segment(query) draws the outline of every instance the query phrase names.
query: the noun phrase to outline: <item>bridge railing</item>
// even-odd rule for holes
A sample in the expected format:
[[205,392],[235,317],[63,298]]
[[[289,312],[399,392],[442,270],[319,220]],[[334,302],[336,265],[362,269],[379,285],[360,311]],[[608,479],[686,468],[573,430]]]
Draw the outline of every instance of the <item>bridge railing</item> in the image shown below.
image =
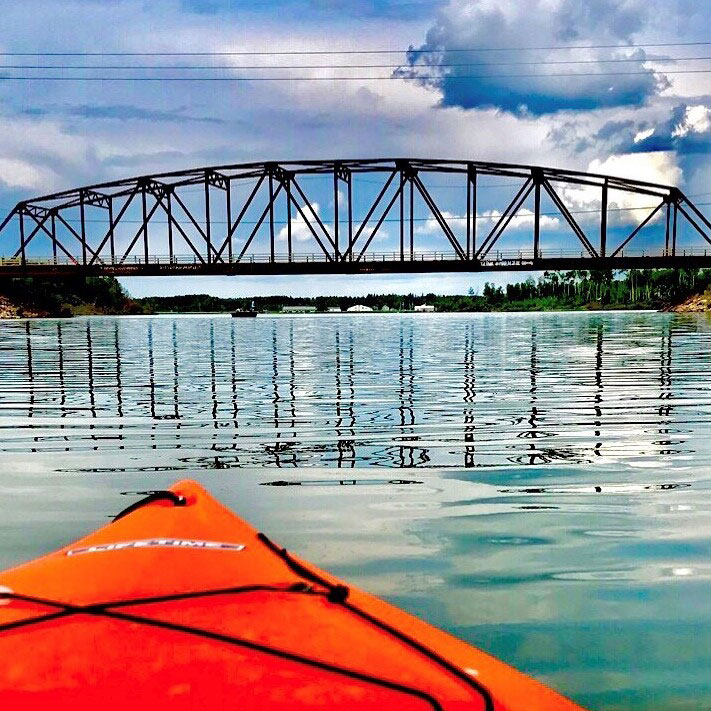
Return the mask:
[[[402,254],[398,251],[367,252],[358,259],[348,260],[342,258],[336,259],[323,253],[263,254],[249,254],[241,258],[224,256],[212,263],[225,264],[268,264],[345,262],[356,261],[363,263],[460,261],[461,257],[455,251],[419,251]],[[201,265],[207,263],[207,259],[193,254],[149,255],[147,263],[145,256],[131,255],[124,257],[103,257],[95,266],[108,266],[173,265]],[[672,250],[626,249],[617,254],[618,258],[635,257],[711,257],[711,248],[695,247]],[[534,250],[500,250],[489,253],[480,263],[485,265],[520,264],[535,264]],[[46,266],[84,266],[80,260],[64,256],[26,256],[25,265]],[[580,250],[550,248],[538,250],[537,260],[550,259],[590,259],[589,255]],[[14,266],[21,268],[23,264],[21,257],[0,257],[0,266]]]

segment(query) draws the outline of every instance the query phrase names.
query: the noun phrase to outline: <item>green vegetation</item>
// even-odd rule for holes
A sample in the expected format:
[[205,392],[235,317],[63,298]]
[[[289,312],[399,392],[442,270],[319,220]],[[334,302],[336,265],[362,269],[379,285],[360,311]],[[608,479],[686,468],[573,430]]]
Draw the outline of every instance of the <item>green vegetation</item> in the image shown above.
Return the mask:
[[677,304],[706,290],[711,294],[711,270],[636,270],[625,272],[589,271],[546,272],[539,278],[509,284],[504,288],[486,283],[481,294],[471,289],[467,295],[406,294],[369,295],[358,297],[321,296],[312,298],[283,296],[236,298],[221,298],[204,294],[132,299],[114,277],[56,280],[29,278],[0,281],[0,297],[15,307],[17,314],[61,316],[84,314],[200,313],[223,312],[254,307],[261,312],[279,312],[283,306],[307,305],[316,307],[322,313],[336,306],[344,311],[355,304],[363,304],[375,310],[410,311],[418,304],[431,304],[439,311],[546,311],[550,310],[664,308]]
[[642,308],[653,309],[668,308],[710,288],[711,284],[711,269],[676,270],[672,269],[652,269],[615,272],[611,270],[546,272],[538,281],[530,278],[523,282],[510,284],[504,289],[486,284],[481,297],[472,296],[483,299],[485,310],[506,310],[513,311],[611,308],[616,309],[631,309]]
[[627,272],[587,271],[547,272],[537,280],[530,278],[522,282],[509,284],[504,288],[486,284],[481,295],[471,289],[467,295],[437,295],[433,293],[418,296],[393,294],[381,295],[372,294],[360,297],[338,297],[334,296],[304,297],[275,296],[246,298],[222,298],[206,295],[191,295],[168,297],[151,297],[137,300],[146,312],[220,312],[251,308],[252,301],[259,312],[278,312],[282,306],[304,305],[315,306],[318,311],[325,311],[330,307],[347,308],[356,304],[363,304],[377,310],[409,311],[417,304],[432,304],[439,311],[542,311],[548,310],[665,308],[678,303],[711,287],[711,270],[661,270],[635,270]]
[[55,280],[54,279],[29,278],[13,278],[0,281],[0,295],[16,307],[18,315],[29,314],[56,316],[70,316],[76,314],[115,314],[142,313],[143,309],[138,303],[131,299],[117,280],[112,277],[95,277]]

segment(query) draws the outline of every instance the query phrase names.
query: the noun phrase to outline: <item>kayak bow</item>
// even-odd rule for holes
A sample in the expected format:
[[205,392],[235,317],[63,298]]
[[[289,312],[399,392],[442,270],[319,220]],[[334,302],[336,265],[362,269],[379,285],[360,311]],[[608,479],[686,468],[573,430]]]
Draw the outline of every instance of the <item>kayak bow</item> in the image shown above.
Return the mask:
[[392,708],[406,710],[581,711],[580,707],[547,687],[481,651],[293,556],[226,509],[195,482],[182,480],[166,491],[154,492],[121,513],[114,522],[63,549],[0,574],[0,703],[4,708],[141,709],[238,709],[246,711],[317,708],[361,711]]

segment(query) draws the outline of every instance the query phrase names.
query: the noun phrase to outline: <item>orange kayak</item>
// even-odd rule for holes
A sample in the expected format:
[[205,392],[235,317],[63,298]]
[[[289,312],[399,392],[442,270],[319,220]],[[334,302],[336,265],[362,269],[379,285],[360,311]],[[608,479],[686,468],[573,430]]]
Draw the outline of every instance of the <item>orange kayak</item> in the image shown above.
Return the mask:
[[115,521],[63,549],[0,574],[0,707],[10,709],[238,709],[242,711],[317,709],[384,710],[581,711],[578,705],[489,655],[368,594],[346,584],[284,550],[225,508],[195,482],[182,480],[166,491],[153,492],[121,513]]

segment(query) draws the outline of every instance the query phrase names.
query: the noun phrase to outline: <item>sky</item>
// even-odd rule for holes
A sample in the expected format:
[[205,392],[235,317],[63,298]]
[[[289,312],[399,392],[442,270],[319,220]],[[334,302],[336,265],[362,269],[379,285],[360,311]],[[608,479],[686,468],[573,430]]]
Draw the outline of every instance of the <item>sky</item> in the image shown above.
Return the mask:
[[[711,72],[711,20],[706,3],[695,0],[363,0],[240,0],[24,0],[20,3],[0,0],[0,61],[7,67],[0,70],[0,207],[3,213],[21,199],[81,185],[161,171],[248,161],[408,156],[527,163],[607,173],[680,186],[697,203],[711,202]],[[354,294],[374,292],[463,293],[491,281],[499,284],[527,277],[521,273],[303,277],[171,277],[122,279],[132,295],[210,293],[223,296],[269,294]],[[309,68],[277,70],[292,80],[275,82],[52,82],[2,79],[11,76],[206,74],[263,76],[271,70],[240,70],[239,66],[299,64]],[[117,57],[47,56],[51,52],[326,52],[385,49],[389,54]],[[394,76],[393,80],[301,81],[297,77],[330,77],[344,74]],[[69,68],[81,64],[112,66],[168,65],[172,70],[99,69],[88,72]],[[336,70],[331,64],[388,64],[378,69]],[[567,198],[579,206],[591,205],[589,196],[570,193]],[[187,63],[209,69],[177,70]],[[35,51],[46,56],[20,56]]]

